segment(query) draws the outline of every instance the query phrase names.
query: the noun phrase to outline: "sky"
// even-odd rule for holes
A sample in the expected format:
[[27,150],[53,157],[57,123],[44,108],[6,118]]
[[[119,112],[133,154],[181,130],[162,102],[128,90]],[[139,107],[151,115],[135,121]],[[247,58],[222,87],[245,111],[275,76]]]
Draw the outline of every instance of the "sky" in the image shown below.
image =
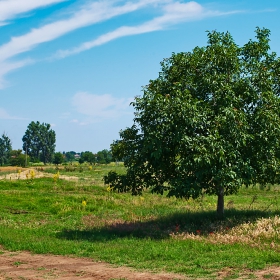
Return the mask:
[[0,0],[0,134],[5,133],[11,139],[13,149],[22,149],[22,138],[30,122],[49,123],[56,134],[56,151],[95,152],[109,148],[113,140],[119,139],[119,131],[133,125],[134,111],[130,104],[136,96],[142,95],[142,87],[148,84],[150,79],[156,79],[160,70],[160,62],[174,53],[191,51],[197,46],[204,47],[207,43],[207,31],[230,32],[237,44],[242,46],[250,39],[254,39],[256,26],[268,28],[271,32],[271,50],[280,53],[280,0],[212,0],[191,1],[181,0],[7,0]]

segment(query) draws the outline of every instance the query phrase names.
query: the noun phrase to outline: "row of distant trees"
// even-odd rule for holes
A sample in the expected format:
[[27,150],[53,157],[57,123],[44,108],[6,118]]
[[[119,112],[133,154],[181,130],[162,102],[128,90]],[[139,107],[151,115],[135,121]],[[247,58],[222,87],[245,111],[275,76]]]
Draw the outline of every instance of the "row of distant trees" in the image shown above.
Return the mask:
[[25,166],[29,164],[29,162],[37,163],[42,162],[45,164],[50,163],[60,164],[64,163],[77,161],[81,163],[87,162],[91,164],[101,163],[102,164],[107,164],[113,161],[111,152],[105,149],[96,153],[88,151],[77,153],[75,151],[63,152],[55,152],[56,135],[54,130],[52,130],[50,124],[37,122],[32,121],[28,126],[26,131],[22,139],[23,143],[23,149],[15,150],[12,149],[12,144],[10,139],[4,132],[0,138],[0,162],[1,166],[6,165],[21,166]]
[[63,152],[64,153],[59,152],[55,153],[53,163],[57,164],[61,164],[66,162],[70,163],[76,161],[77,161],[81,164],[85,163],[86,162],[90,164],[96,164],[98,163],[103,164],[107,164],[113,161],[112,154],[110,150],[105,149],[96,153],[95,153],[88,151],[77,153],[75,151]]

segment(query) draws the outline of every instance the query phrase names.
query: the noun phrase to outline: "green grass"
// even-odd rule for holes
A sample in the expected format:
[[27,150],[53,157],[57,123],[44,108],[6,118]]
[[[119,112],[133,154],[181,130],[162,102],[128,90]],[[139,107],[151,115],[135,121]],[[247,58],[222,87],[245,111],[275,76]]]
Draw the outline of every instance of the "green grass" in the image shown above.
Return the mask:
[[[174,272],[197,278],[216,278],[217,273],[229,267],[233,272],[226,279],[235,279],[245,271],[261,269],[269,265],[279,265],[279,229],[275,228],[272,234],[260,233],[256,238],[252,237],[253,243],[246,241],[246,235],[250,236],[253,229],[242,228],[250,223],[261,228],[262,224],[258,225],[263,218],[269,218],[280,214],[279,187],[262,190],[257,188],[241,189],[238,195],[226,197],[226,217],[222,220],[216,219],[216,196],[206,196],[200,199],[189,201],[144,193],[142,197],[134,197],[129,194],[109,192],[102,182],[102,175],[112,169],[124,170],[122,166],[98,166],[99,173],[93,170],[69,172],[60,170],[60,174],[79,176],[79,180],[75,182],[60,179],[55,183],[52,177],[30,180],[1,180],[0,185],[0,244],[10,250],[27,250],[37,253],[47,253],[88,257],[118,265],[125,265],[140,269]],[[55,174],[56,170],[50,168],[49,172]],[[86,205],[81,204],[86,200]]]

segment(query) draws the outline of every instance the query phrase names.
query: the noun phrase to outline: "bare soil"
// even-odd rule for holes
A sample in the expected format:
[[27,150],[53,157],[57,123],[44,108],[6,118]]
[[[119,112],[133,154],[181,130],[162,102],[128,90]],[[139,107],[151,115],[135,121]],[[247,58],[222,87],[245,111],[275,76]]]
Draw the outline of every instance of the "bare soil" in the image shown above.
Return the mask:
[[[2,166],[1,168],[0,166],[0,171],[3,172],[16,172],[19,168],[20,167],[10,166]],[[22,168],[20,169],[25,169],[23,168]]]
[[280,267],[276,267],[275,266],[271,267],[268,267],[262,270],[253,271],[247,270],[243,270],[243,271],[239,273],[239,277],[234,276],[235,274],[234,270],[230,268],[226,268],[218,273],[217,278],[217,279],[221,280],[226,279],[253,279],[262,280],[266,279],[275,280],[280,280]]
[[[21,180],[30,179],[31,177],[30,173],[32,169],[35,173],[35,178],[49,177],[53,177],[54,175],[55,174],[46,173],[43,168],[40,168],[40,170],[38,170],[35,168],[30,168],[10,167],[1,167],[0,170],[2,172],[11,172],[13,173],[2,175],[0,175],[0,180],[6,179],[7,180],[15,180],[19,179]],[[73,176],[59,175],[59,178],[62,179],[76,181],[74,180],[79,180],[79,178],[75,176]],[[20,170],[20,172],[17,171]]]
[[[91,259],[61,256],[33,254],[29,252],[10,252],[5,250],[1,250],[0,259],[0,280],[14,280],[18,279],[27,280],[53,279],[72,280],[79,279],[88,280],[92,279],[97,280],[166,280],[184,279],[187,280],[188,278],[178,274],[142,272],[136,271],[127,267],[115,267],[106,263],[100,262],[95,262]],[[232,278],[234,271],[229,268],[222,271],[217,275],[216,279],[263,279],[280,280],[280,267],[270,267],[266,269],[258,271],[243,271],[242,276]]]
[[32,254],[28,252],[15,252],[1,251],[3,252],[0,256],[0,280],[25,279],[31,280],[46,279],[61,279],[65,280],[76,279],[84,279],[107,280],[111,279],[126,280],[142,280],[144,279],[151,280],[187,279],[182,276],[175,274],[161,273],[157,274],[146,272],[138,272],[126,267],[114,267],[108,264],[101,262],[93,262],[93,260],[85,258],[78,258],[61,256]]

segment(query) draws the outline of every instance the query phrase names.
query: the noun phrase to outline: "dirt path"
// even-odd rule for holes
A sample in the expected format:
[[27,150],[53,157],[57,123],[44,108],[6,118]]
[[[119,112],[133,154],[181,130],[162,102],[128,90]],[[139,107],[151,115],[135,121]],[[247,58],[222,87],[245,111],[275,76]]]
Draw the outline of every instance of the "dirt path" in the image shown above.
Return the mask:
[[114,267],[102,262],[94,262],[90,259],[84,258],[76,258],[60,256],[32,254],[28,252],[15,252],[1,251],[4,253],[0,255],[0,280],[24,279],[28,280],[49,279],[61,279],[65,280],[76,279],[107,280],[111,279],[126,280],[160,280],[187,279],[180,275],[163,273],[158,274],[154,274],[146,272],[137,272],[126,267]]
[[[139,272],[126,267],[117,267],[101,262],[94,262],[93,260],[86,258],[78,258],[61,256],[32,254],[28,252],[12,252],[1,250],[0,259],[0,280],[43,280],[50,279],[55,280],[59,279],[66,280],[76,279],[91,280],[168,280],[190,279],[179,274]],[[243,271],[243,275],[238,278],[234,277],[234,279],[260,279],[280,280],[280,267],[270,267],[266,269],[258,271]],[[233,279],[231,278],[233,271],[229,268],[218,273],[216,279]]]

